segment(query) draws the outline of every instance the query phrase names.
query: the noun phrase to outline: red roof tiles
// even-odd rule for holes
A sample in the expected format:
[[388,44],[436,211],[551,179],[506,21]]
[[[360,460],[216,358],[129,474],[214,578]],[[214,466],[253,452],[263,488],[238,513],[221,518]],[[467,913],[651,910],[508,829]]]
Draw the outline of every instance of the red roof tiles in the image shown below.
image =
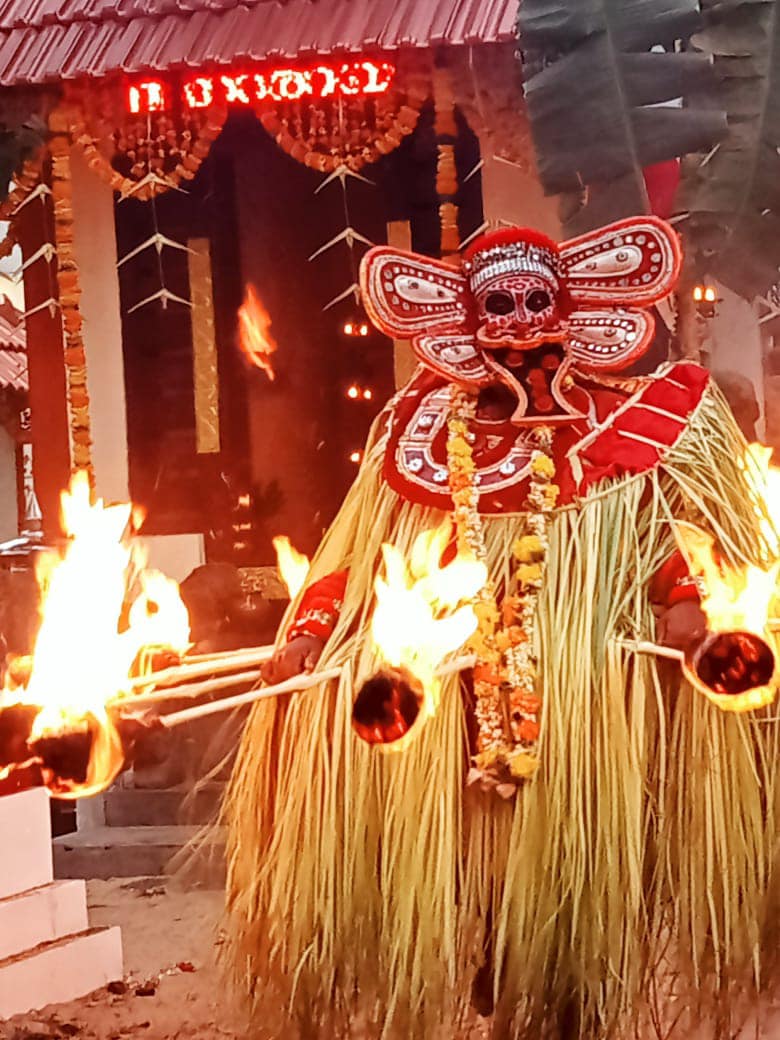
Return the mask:
[[378,50],[507,41],[513,39],[518,0],[285,0],[74,0],[0,0],[0,86],[39,83],[119,72],[141,72],[232,63],[243,60],[259,61],[276,56],[287,58]]
[[28,391],[28,376],[25,329],[22,316],[8,299],[0,296],[0,387],[10,388],[21,391]]

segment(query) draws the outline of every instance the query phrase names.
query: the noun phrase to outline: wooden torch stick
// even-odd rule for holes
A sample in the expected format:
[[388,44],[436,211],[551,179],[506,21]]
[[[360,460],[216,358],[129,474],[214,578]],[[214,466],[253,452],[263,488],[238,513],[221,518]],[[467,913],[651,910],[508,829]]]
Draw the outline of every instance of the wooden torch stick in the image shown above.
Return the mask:
[[[245,693],[185,709],[158,718],[160,723],[164,728],[171,728],[199,718],[291,692],[302,692],[329,680],[337,678],[342,674],[342,668],[333,668],[321,672],[303,673],[275,685],[258,688]],[[464,655],[443,664],[437,671],[437,676],[443,677],[472,668],[476,662],[475,655]]]
[[340,676],[343,668],[333,668],[324,671],[297,675],[286,681],[270,686],[258,688],[245,693],[185,709],[158,718],[160,723],[164,728],[173,728],[196,719],[232,709],[264,699],[281,695],[285,693],[303,691]]
[[169,686],[202,676],[232,671],[261,664],[271,659],[275,649],[272,645],[209,655],[198,656],[174,666],[155,672],[133,678],[130,685],[133,689],[151,686],[158,687]]
[[624,648],[640,654],[657,656],[682,662],[685,658],[683,651],[649,641],[640,641],[620,640],[619,642]]

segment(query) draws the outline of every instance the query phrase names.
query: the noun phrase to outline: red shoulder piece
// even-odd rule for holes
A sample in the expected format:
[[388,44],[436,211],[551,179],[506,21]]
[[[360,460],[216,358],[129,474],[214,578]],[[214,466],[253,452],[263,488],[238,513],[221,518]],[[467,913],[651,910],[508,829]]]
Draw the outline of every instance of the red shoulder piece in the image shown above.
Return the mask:
[[609,413],[571,454],[578,459],[583,474],[579,489],[581,494],[601,480],[651,471],[656,468],[686,430],[689,418],[701,401],[709,382],[709,372],[695,364],[683,362],[673,366],[655,378],[620,407]]

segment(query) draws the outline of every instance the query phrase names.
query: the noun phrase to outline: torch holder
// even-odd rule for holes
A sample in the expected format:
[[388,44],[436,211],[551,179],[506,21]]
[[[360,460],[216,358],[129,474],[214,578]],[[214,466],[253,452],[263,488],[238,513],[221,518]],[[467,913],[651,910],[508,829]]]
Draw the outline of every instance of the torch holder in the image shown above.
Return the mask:
[[683,670],[690,682],[721,710],[739,712],[758,709],[771,702],[775,694],[774,683],[777,667],[775,651],[765,637],[752,631],[731,631],[709,632],[685,654],[682,664]]
[[406,736],[420,717],[424,696],[422,686],[415,676],[405,668],[388,667],[380,670],[363,684],[353,705],[352,724],[357,735],[370,744],[382,747],[394,746]]

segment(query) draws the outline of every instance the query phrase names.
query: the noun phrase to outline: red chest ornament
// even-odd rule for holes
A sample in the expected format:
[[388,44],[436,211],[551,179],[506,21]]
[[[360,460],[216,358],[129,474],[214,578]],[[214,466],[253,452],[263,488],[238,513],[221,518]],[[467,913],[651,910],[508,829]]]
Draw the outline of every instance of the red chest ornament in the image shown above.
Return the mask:
[[477,393],[504,397],[499,419],[479,418],[473,424],[481,513],[522,510],[535,425],[551,426],[555,432],[553,450],[563,503],[582,493],[597,479],[651,469],[681,434],[706,385],[706,373],[692,365],[680,365],[646,380],[623,385],[614,377],[644,354],[654,337],[654,318],[647,308],[670,293],[679,274],[680,251],[676,233],[665,222],[650,216],[625,220],[560,245],[530,229],[507,229],[483,236],[466,253],[460,267],[388,247],[371,248],[360,267],[363,297],[372,322],[390,337],[410,339],[416,356],[428,372],[417,377],[395,403],[386,462],[386,478],[405,497],[446,509],[449,503],[446,445],[450,383]]

